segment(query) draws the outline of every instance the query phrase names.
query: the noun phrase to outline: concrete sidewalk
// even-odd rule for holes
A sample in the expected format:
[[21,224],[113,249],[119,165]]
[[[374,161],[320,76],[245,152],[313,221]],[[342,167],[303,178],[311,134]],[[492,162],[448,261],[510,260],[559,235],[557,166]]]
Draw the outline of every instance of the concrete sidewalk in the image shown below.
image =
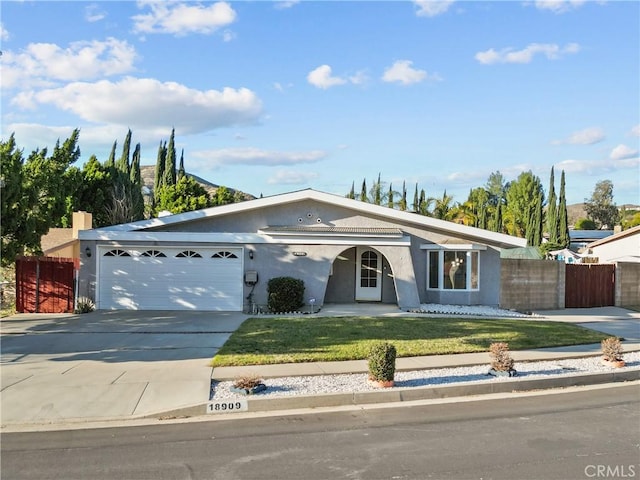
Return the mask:
[[[28,425],[35,429],[39,425],[124,420],[173,415],[203,415],[210,395],[211,379],[229,379],[249,371],[268,377],[366,372],[366,361],[305,363],[254,367],[210,368],[209,361],[232,333],[248,316],[239,313],[217,312],[125,312],[121,311],[62,316],[30,315],[1,319],[2,347],[0,351],[1,403],[1,429],[5,431]],[[572,322],[627,339],[624,344],[627,350],[640,350],[640,313],[621,309],[608,308],[575,311],[539,312],[541,319]],[[412,370],[488,363],[487,353],[405,358],[397,359],[397,370]],[[599,354],[600,345],[582,346],[512,352],[516,361],[556,359]],[[366,315],[383,316],[416,315],[399,311],[394,305],[326,306],[318,315]],[[385,392],[370,392],[365,402],[386,401],[400,394]],[[278,409],[278,400],[264,398],[262,409]],[[348,397],[333,396],[329,402],[349,402]],[[402,397],[409,398],[410,394],[405,392]]]

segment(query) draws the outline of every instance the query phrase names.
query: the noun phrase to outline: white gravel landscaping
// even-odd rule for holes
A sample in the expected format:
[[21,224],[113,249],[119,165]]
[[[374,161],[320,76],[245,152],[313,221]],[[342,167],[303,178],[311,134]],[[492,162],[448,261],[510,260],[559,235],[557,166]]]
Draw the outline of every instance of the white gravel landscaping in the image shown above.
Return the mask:
[[525,318],[537,317],[540,318],[540,316],[536,314],[530,314],[509,310],[486,306],[445,305],[439,304],[421,304],[420,309],[414,312],[415,313],[444,314],[442,315],[460,315],[475,316],[502,317]]
[[[366,392],[380,390],[367,384],[367,373],[353,374],[327,375],[271,378],[264,380],[268,390],[254,395],[258,397],[283,397],[301,395]],[[395,388],[420,387],[432,385],[445,385],[460,382],[498,382],[510,379],[506,377],[494,377],[487,374],[489,367],[489,357],[486,365],[396,372],[395,379]],[[518,373],[517,378],[531,379],[563,375],[611,372],[613,368],[602,365],[600,356],[586,358],[531,362],[516,362],[515,368]],[[232,393],[229,389],[233,381],[223,381],[212,384],[212,401],[243,398],[240,394]],[[630,352],[624,354],[625,366],[621,369],[634,369],[640,367],[640,352]]]

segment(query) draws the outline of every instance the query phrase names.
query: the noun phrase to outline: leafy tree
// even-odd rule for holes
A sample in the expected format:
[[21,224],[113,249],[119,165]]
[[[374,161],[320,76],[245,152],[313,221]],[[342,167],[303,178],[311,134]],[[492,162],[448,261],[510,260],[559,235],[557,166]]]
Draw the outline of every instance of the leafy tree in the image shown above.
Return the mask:
[[115,154],[117,146],[117,141],[114,141],[109,157],[105,164],[108,168],[115,168],[116,163],[115,162]]
[[547,204],[547,219],[546,226],[549,237],[549,242],[556,243],[558,239],[558,218],[556,201],[554,173],[554,169],[552,166],[550,176],[549,196]]
[[387,194],[387,204],[388,208],[395,208],[394,195],[395,192],[393,190],[392,183],[390,183],[389,190]]
[[488,214],[490,210],[489,195],[486,189],[481,187],[474,188],[476,189],[471,190],[467,201],[474,218],[473,226],[484,229],[488,229],[489,218]]
[[184,166],[184,149],[182,149],[181,154],[177,178],[178,179],[185,176],[186,172]]
[[452,196],[447,194],[445,189],[442,198],[434,200],[435,202],[432,214],[433,217],[444,220],[450,220],[451,216],[451,213],[453,198]]
[[156,206],[156,214],[161,211],[167,210],[174,214],[196,210],[209,207],[212,205],[211,199],[205,189],[190,176],[184,176],[174,185],[167,185],[160,188],[158,199]]
[[1,245],[0,259],[3,267],[13,264],[17,255],[21,253],[24,245],[30,241],[29,232],[25,224],[26,214],[30,207],[27,196],[24,191],[23,157],[22,150],[17,150],[14,133],[7,140],[0,143],[0,155],[1,209],[0,213]]
[[561,175],[561,179],[558,212],[558,236],[557,241],[564,249],[570,246],[570,239],[568,221],[568,215],[566,201],[565,173],[563,169]]
[[590,198],[585,200],[585,208],[588,218],[594,220],[599,229],[605,227],[611,228],[619,222],[619,214],[618,209],[613,200],[613,183],[609,180],[598,181]]
[[506,191],[508,187],[501,172],[497,171],[490,174],[485,187],[489,195],[489,203],[494,207],[504,200],[506,196]]
[[92,213],[92,222],[95,227],[101,227],[111,225],[107,211],[111,203],[111,194],[113,186],[113,176],[116,172],[107,166],[100,163],[95,155],[92,155],[84,165],[81,172],[82,178],[82,183],[81,187],[76,194],[77,196],[76,210],[82,210]]
[[[221,186],[216,189],[215,195],[211,202],[212,205],[224,205],[234,203],[234,196],[232,192],[225,186]],[[206,193],[206,190],[202,190]]]
[[543,190],[539,179],[531,171],[520,173],[517,180],[511,183],[507,191],[507,195],[506,210],[504,216],[504,220],[509,234],[524,238],[528,238],[527,230],[530,225],[530,219],[534,212],[537,196]]
[[577,230],[597,230],[596,225],[594,221],[590,219],[584,218],[580,218],[575,222],[574,227]]
[[541,189],[537,194],[533,209],[530,215],[526,233],[526,237],[528,246],[540,246],[542,242],[542,228],[543,230],[542,211],[543,193]]

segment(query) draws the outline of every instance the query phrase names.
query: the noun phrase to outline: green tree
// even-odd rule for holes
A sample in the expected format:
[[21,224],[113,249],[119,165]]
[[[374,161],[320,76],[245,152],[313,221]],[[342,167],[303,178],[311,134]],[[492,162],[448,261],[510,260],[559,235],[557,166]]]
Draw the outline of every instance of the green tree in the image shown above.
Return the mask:
[[387,204],[388,208],[395,208],[394,193],[395,193],[393,190],[392,183],[390,183],[389,188],[387,195]]
[[182,149],[181,154],[178,171],[177,178],[178,179],[185,176],[186,174],[185,168],[184,165],[184,149]]
[[555,189],[554,169],[552,166],[550,176],[549,196],[547,204],[547,217],[546,228],[549,235],[549,241],[553,243],[557,243],[558,237],[558,219]]
[[574,228],[577,230],[596,230],[596,225],[594,221],[590,219],[584,218],[579,218],[575,223]]
[[158,200],[160,190],[164,185],[164,176],[166,160],[167,152],[166,142],[164,142],[161,140],[158,148],[156,166],[155,170],[154,185],[154,205]]
[[406,211],[408,207],[407,200],[407,193],[406,184],[404,180],[403,182],[402,193],[401,198],[399,202],[399,209],[402,211]]
[[130,180],[132,188],[132,194],[133,214],[134,220],[140,220],[144,218],[145,206],[142,190],[143,185],[140,168],[141,156],[141,148],[140,143],[137,143],[134,150],[130,167]]
[[[221,186],[216,189],[215,195],[211,202],[212,205],[224,205],[234,203],[234,196],[232,192],[225,186]],[[202,190],[206,193],[204,189]]]
[[0,214],[1,246],[0,258],[2,266],[5,267],[13,264],[17,255],[21,253],[24,245],[33,242],[25,222],[27,213],[31,206],[28,201],[29,199],[24,190],[23,160],[22,151],[16,147],[14,133],[7,140],[0,143],[0,174],[1,210]]
[[130,174],[130,150],[132,134],[132,130],[128,129],[123,146],[121,155],[115,165],[116,169],[121,172],[128,177]]
[[372,199],[374,204],[377,205],[381,205],[382,201],[382,189],[381,176],[379,172],[377,180],[373,185],[372,188]]
[[84,165],[81,172],[82,178],[82,182],[81,187],[77,193],[77,210],[82,210],[92,213],[92,221],[95,228],[112,225],[107,214],[107,210],[111,203],[111,195],[113,187],[113,178],[114,170],[100,163],[95,155],[92,155]]
[[363,179],[359,200],[364,202],[368,202],[367,189],[366,183],[366,179]]
[[433,217],[443,220],[450,220],[451,216],[453,197],[447,194],[445,189],[443,195],[440,199],[436,199],[435,202],[432,214]]
[[355,182],[352,181],[351,189],[347,195],[347,198],[351,199],[355,199]]
[[619,221],[619,214],[618,209],[613,200],[613,183],[609,180],[598,181],[590,198],[585,200],[585,208],[588,218],[593,219],[599,229],[605,227],[612,229]]
[[558,242],[562,248],[568,248],[570,244],[570,239],[568,221],[568,216],[566,200],[565,172],[564,169],[561,173],[561,177],[558,212],[558,233],[557,244]]
[[539,178],[530,171],[520,173],[517,180],[510,184],[507,191],[506,205],[504,215],[504,223],[509,234],[523,238],[527,238],[527,228],[531,225],[530,220],[534,212],[537,196],[543,190]]
[[155,213],[166,210],[174,214],[186,212],[209,207],[213,204],[206,190],[191,177],[187,175],[183,177],[174,185],[167,185],[160,188],[159,195]]
[[543,228],[542,213],[543,193],[541,189],[537,194],[533,209],[530,215],[526,233],[527,245],[537,247],[541,245],[542,241],[542,232]]
[[175,185],[177,177],[176,162],[175,139],[175,129],[172,129],[167,149],[165,162],[164,175],[164,185],[166,186]]
[[117,145],[117,141],[114,141],[113,145],[112,146],[110,154],[107,161],[106,160],[105,166],[109,168],[115,168],[116,165],[115,156]]
[[488,229],[489,218],[488,217],[488,213],[490,209],[489,199],[489,195],[486,189],[481,187],[478,187],[470,191],[470,193],[467,202],[469,205],[474,218],[474,223],[471,225],[482,229]]
[[419,200],[418,183],[416,183],[415,188],[413,199],[412,210],[413,212],[418,213],[419,211]]

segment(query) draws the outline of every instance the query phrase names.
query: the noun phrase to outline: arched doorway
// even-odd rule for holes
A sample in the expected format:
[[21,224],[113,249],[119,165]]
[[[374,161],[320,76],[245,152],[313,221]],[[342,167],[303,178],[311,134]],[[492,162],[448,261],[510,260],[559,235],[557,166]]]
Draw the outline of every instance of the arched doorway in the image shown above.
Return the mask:
[[345,250],[336,256],[332,264],[324,299],[325,303],[378,302],[392,304],[397,303],[396,287],[390,264],[382,253],[371,247],[352,247]]

